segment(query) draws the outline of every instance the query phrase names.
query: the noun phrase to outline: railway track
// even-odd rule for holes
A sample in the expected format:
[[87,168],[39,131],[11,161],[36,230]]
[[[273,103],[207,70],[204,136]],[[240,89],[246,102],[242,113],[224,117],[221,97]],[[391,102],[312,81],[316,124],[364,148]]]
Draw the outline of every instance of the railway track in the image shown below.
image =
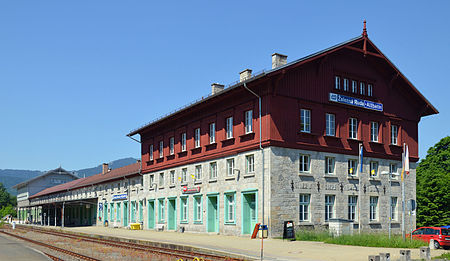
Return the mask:
[[153,246],[143,244],[119,241],[118,240],[104,239],[98,239],[93,237],[80,235],[74,235],[74,234],[57,231],[51,231],[34,227],[20,226],[21,227],[16,227],[16,229],[46,234],[61,237],[84,241],[119,248],[128,249],[153,253],[171,257],[175,260],[179,259],[188,260],[192,260],[196,258],[199,260],[212,261],[220,260],[229,261],[243,261],[243,259],[211,254],[202,253],[198,253],[177,249]]
[[[6,232],[4,231],[0,231],[0,233],[6,234],[6,235],[14,237],[31,243],[45,247],[53,250],[59,252],[72,256],[81,260],[94,261],[99,261],[101,260],[97,259],[87,256],[70,251],[62,248],[56,247],[52,245],[41,242],[24,237],[11,233]],[[44,253],[52,259],[55,260],[62,260],[58,258],[47,253]]]

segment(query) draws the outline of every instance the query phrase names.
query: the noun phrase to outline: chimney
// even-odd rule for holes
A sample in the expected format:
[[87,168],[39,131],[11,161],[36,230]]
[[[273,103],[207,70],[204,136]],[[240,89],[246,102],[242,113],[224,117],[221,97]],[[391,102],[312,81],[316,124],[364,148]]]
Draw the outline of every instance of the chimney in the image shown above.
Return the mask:
[[222,85],[218,83],[214,83],[212,84],[211,85],[212,89],[212,93],[213,95],[224,90],[224,85]]
[[108,163],[103,163],[102,166],[102,174],[106,174],[109,170],[108,165]]
[[287,64],[287,55],[279,54],[280,53],[276,53],[272,54],[272,69],[282,66]]
[[242,82],[250,78],[251,78],[251,76],[252,70],[250,69],[246,69],[241,72],[240,73],[240,82]]

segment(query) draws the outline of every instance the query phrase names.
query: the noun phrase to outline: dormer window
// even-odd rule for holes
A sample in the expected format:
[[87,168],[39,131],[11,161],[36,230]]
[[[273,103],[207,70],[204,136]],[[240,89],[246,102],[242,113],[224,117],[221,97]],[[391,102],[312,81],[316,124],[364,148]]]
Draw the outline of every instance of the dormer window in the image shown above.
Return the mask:
[[339,90],[340,89],[341,81],[340,77],[339,76],[335,76],[335,89]]

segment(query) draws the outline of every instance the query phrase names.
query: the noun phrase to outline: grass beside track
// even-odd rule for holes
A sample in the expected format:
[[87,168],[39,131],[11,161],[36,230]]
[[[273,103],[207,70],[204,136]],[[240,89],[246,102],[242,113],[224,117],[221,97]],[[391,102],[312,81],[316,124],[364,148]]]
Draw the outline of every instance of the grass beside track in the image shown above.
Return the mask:
[[407,239],[404,241],[402,237],[397,235],[393,235],[389,240],[389,236],[385,234],[368,234],[344,235],[337,237],[333,237],[326,232],[306,231],[301,231],[296,233],[296,240],[303,241],[318,241],[326,243],[344,245],[362,246],[369,247],[378,247],[401,248],[418,248],[422,246],[426,246],[429,245],[425,242],[414,240]]
[[433,259],[441,259],[450,260],[450,253],[445,253],[439,256],[431,258]]

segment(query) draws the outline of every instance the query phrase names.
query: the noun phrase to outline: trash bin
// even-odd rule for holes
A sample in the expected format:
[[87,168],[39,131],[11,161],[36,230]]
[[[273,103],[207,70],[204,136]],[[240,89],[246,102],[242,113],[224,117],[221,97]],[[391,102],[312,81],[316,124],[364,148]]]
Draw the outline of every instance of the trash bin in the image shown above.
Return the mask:
[[12,224],[12,229],[14,230],[16,225],[15,221],[13,221]]
[[141,228],[141,227],[140,223],[131,223],[130,226],[131,230],[140,230]]
[[141,221],[140,224],[140,230],[143,230],[143,221]]

